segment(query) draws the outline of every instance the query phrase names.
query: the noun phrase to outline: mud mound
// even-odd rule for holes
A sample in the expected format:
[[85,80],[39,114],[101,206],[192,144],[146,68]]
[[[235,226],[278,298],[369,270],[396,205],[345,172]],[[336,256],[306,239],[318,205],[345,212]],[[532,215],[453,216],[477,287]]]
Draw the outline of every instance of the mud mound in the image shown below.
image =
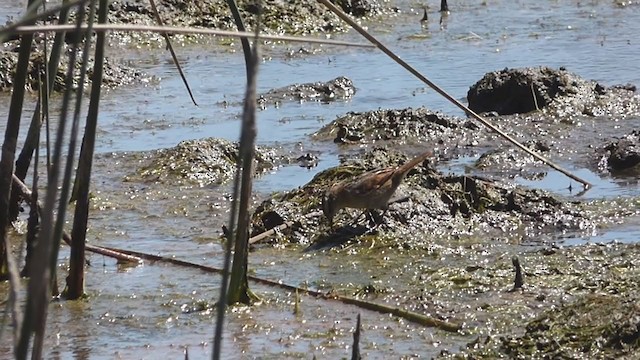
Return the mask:
[[469,89],[467,96],[470,109],[477,113],[495,112],[501,115],[524,113],[545,109],[562,115],[581,114],[592,116],[619,114],[637,114],[640,108],[640,101],[634,93],[636,87],[629,85],[607,87],[596,82],[586,80],[561,68],[556,70],[546,67],[506,69],[485,74],[486,75]]
[[332,140],[336,143],[343,144],[362,144],[385,140],[401,141],[411,143],[445,144],[450,145],[472,142],[477,132],[478,127],[472,122],[467,120],[449,116],[421,107],[422,108],[386,109],[364,112],[350,112],[325,126],[312,135],[313,139],[324,140]]
[[277,106],[284,102],[291,101],[303,102],[312,101],[316,101],[326,103],[334,101],[351,99],[355,95],[356,89],[351,80],[343,76],[324,82],[320,82],[297,84],[271,90],[266,93],[262,94],[258,97],[258,102],[261,108],[265,108],[270,104]]
[[[105,57],[104,64],[102,84],[107,87],[115,87],[143,81],[148,81],[150,78],[141,72],[119,63],[113,62]],[[0,50],[0,91],[10,91],[13,87],[13,80],[15,76],[15,70],[18,59],[18,54],[17,50],[20,44],[16,41],[13,41]],[[45,78],[45,70],[46,63],[44,55],[42,43],[36,43],[30,57],[26,87],[29,91],[38,92],[39,82],[44,82]],[[69,63],[68,52],[63,50],[63,55],[52,86],[52,90],[59,92],[65,89],[65,78]],[[93,59],[89,60],[89,70],[84,85],[88,88],[91,84],[93,66]],[[73,86],[76,87],[79,80],[79,67],[81,60],[81,56],[78,56],[73,81]]]
[[[171,184],[196,184],[200,186],[223,183],[233,178],[236,170],[236,164],[238,153],[238,145],[223,139],[211,138],[183,141],[173,148],[158,150],[151,155],[150,163],[141,168],[136,176],[147,182],[159,182]],[[275,149],[256,147],[255,169],[257,173],[272,169],[281,164],[290,162],[287,157],[278,153]]]
[[[299,1],[278,1],[270,0],[262,3],[262,14],[261,25],[266,33],[273,34],[302,35],[306,34],[338,32],[346,31],[348,27],[336,16],[327,10],[325,6],[317,2]],[[221,0],[184,1],[176,0],[162,0],[156,2],[160,16],[167,25],[209,28],[224,30],[235,30],[236,26],[227,3]],[[145,1],[125,1],[112,1],[109,6],[109,23],[126,23],[156,25],[151,6]],[[339,6],[352,15],[358,17],[373,16],[397,11],[380,2],[375,0],[337,2]],[[259,11],[254,2],[242,1],[237,4],[246,28],[251,29],[255,24],[256,18],[255,14]],[[161,40],[160,35],[121,34],[123,42],[140,43],[151,40]]]
[[256,235],[288,221],[297,222],[297,229],[282,234],[285,241],[312,244],[317,248],[364,237],[374,237],[382,241],[399,242],[416,246],[427,244],[435,238],[484,234],[509,234],[525,241],[535,241],[544,232],[565,231],[582,231],[595,228],[596,222],[583,212],[581,203],[569,202],[540,190],[532,190],[477,177],[444,175],[429,166],[419,166],[411,171],[393,198],[404,200],[392,204],[384,216],[382,225],[371,232],[366,221],[354,222],[363,210],[349,209],[342,210],[335,218],[336,228],[330,229],[321,211],[321,200],[327,188],[338,181],[349,179],[365,171],[386,166],[398,166],[409,159],[400,153],[378,148],[361,156],[359,160],[347,162],[340,166],[320,172],[311,182],[300,188],[275,195],[261,204],[254,213],[252,235]]
[[612,173],[621,175],[625,174],[636,175],[640,173],[640,130],[635,130],[615,141],[611,142],[605,146],[599,152],[603,155],[599,164],[600,169],[606,169]]

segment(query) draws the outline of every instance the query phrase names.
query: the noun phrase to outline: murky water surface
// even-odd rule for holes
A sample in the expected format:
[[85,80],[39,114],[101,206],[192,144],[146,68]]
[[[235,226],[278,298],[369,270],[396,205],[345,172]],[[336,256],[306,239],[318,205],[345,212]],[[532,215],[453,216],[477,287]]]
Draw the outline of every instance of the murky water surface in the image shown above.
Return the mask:
[[[183,140],[210,136],[236,140],[239,134],[239,106],[244,90],[244,66],[241,54],[199,47],[177,49],[199,107],[192,106],[166,51],[113,51],[112,55],[156,77],[149,84],[107,91],[102,101],[94,183],[97,199],[91,222],[91,243],[171,256],[212,266],[222,265],[222,248],[216,239],[227,216],[228,187],[212,189],[151,189],[142,184],[122,183],[122,177],[136,169],[127,153],[170,147]],[[432,3],[429,23],[421,27],[421,2],[398,1],[402,13],[383,24],[372,24],[368,28],[402,57],[455,97],[463,100],[469,87],[485,73],[507,67],[539,66],[564,67],[588,79],[595,79],[607,85],[623,83],[640,84],[640,49],[636,35],[640,33],[640,5],[620,1],[495,1],[451,1],[451,14],[443,19]],[[214,315],[211,310],[197,311],[217,301],[219,277],[196,270],[150,263],[137,267],[120,267],[113,261],[93,254],[87,276],[88,301],[53,303],[50,311],[46,358],[179,358],[186,346],[192,359],[210,357]],[[282,168],[256,181],[256,201],[270,192],[294,188],[308,182],[318,171],[336,164],[339,151],[331,144],[313,142],[306,136],[345,112],[424,105],[456,116],[462,113],[378,51],[337,49],[293,60],[280,60],[277,49],[265,51],[274,58],[260,64],[259,91],[300,83],[329,80],[340,75],[350,77],[358,89],[353,100],[328,104],[310,103],[286,103],[277,108],[272,106],[258,113],[258,142],[267,145],[281,145],[295,153],[321,153],[319,167],[309,170],[295,166]],[[349,357],[356,314],[362,312],[364,328],[362,351],[366,358],[432,357],[444,349],[455,350],[473,338],[462,335],[452,335],[337,303],[302,296],[301,313],[294,316],[294,295],[258,285],[252,287],[265,301],[254,308],[234,308],[228,313],[224,343],[225,358],[328,358]],[[284,250],[267,247],[251,253],[252,268],[258,276],[325,290],[360,287],[379,281],[375,272],[380,266],[399,265],[400,260],[388,261],[381,253],[355,258],[347,251],[303,253],[301,248]],[[597,199],[640,195],[637,179],[606,178],[584,169],[570,169],[596,186],[584,195],[569,191],[567,178],[550,170],[542,181],[517,180],[524,185],[542,188],[564,196]],[[605,229],[589,238],[558,239],[570,244],[616,240],[630,243],[640,239],[640,221],[632,219],[618,228]],[[462,173],[472,157],[441,164],[442,169]],[[20,0],[0,4],[0,17],[18,14]],[[0,339],[0,357],[10,357],[10,336]],[[501,253],[522,251],[514,244],[502,244]],[[6,118],[9,96],[0,97],[2,116]],[[383,285],[401,291],[405,285],[386,279]],[[640,127],[639,118],[630,118],[624,127]],[[362,41],[355,33],[340,38]]]

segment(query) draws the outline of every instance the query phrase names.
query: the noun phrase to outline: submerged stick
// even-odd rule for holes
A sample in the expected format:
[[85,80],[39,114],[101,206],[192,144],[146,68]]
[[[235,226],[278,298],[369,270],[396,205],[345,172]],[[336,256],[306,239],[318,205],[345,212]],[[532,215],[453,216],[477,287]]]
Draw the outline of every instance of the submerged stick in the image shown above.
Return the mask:
[[[299,292],[320,299],[337,301],[346,304],[354,305],[369,310],[385,314],[391,314],[424,326],[433,327],[450,332],[456,332],[462,329],[462,325],[438,319],[425,315],[399,308],[338,295],[331,293],[325,293],[317,291],[286,284],[280,281],[276,281],[248,275],[248,280],[265,285],[279,288],[293,292]],[[167,257],[129,250],[112,248],[106,248],[106,249],[139,257],[146,260],[153,261],[159,261],[201,270],[210,273],[224,273],[222,269],[178,259],[171,257]]]
[[590,183],[573,174],[534,151],[528,148],[481,116],[471,110],[466,106],[435,84],[406,62],[359,25],[340,9],[328,0],[318,0],[344,21],[346,22],[363,36],[396,62],[402,66],[408,71],[459,108],[472,117],[490,129],[538,160],[543,162],[552,168],[562,173],[572,179],[583,184],[585,189],[589,189],[591,185]]
[[[293,227],[297,223],[294,221],[287,221],[283,223],[259,234],[250,238],[249,240],[249,244],[253,244],[261,241],[269,237],[275,235],[279,231],[285,230],[285,229]],[[322,212],[318,211],[308,213],[303,217],[308,218],[317,216],[322,215]],[[224,228],[223,231],[227,231]]]
[[522,270],[522,268],[520,264],[519,259],[517,256],[513,256],[512,261],[512,263],[514,267],[515,274],[513,290],[520,289],[522,288],[524,284],[524,280]]

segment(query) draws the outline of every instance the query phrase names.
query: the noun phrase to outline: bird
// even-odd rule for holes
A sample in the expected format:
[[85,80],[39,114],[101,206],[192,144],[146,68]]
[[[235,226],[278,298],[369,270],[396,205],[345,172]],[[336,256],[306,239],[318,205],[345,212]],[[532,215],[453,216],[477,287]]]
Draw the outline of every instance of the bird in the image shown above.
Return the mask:
[[408,172],[428,158],[432,156],[432,151],[426,151],[413,159],[398,167],[391,167],[373,170],[364,173],[354,178],[345,180],[330,187],[325,193],[322,200],[322,209],[325,216],[329,221],[329,225],[333,227],[333,218],[342,208],[351,208],[371,210],[376,209],[382,209],[384,214],[388,208],[390,199],[403,180],[406,176]]

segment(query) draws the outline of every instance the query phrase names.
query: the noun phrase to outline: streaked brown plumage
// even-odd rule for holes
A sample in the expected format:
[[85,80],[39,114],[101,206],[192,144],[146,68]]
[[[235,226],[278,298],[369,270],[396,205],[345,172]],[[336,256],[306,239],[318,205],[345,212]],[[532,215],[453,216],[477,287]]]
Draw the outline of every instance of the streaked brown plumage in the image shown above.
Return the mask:
[[399,167],[392,167],[374,170],[362,174],[352,179],[348,179],[332,186],[327,191],[323,199],[323,212],[331,224],[336,213],[343,208],[378,209],[387,210],[390,199],[398,187],[409,171],[421,163],[427,158],[432,156],[432,152],[428,151]]

